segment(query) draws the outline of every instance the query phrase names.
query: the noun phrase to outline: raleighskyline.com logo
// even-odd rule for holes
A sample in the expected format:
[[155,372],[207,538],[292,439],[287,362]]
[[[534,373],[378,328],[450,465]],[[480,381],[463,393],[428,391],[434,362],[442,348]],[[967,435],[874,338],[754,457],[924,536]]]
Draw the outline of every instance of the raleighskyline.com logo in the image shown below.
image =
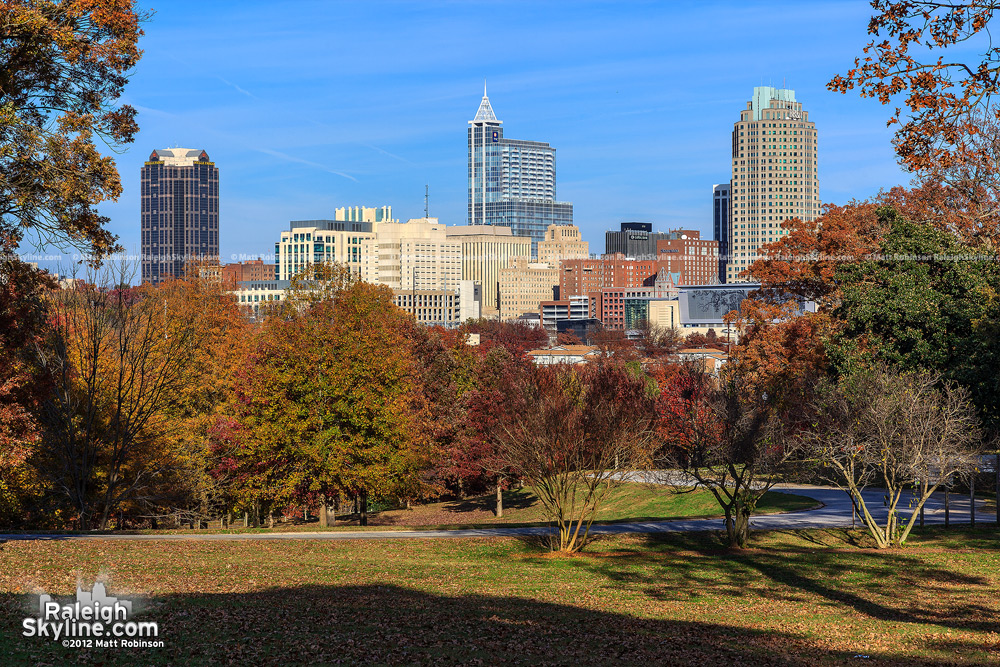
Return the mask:
[[24,618],[22,624],[22,636],[60,641],[64,646],[74,648],[150,648],[163,647],[163,641],[158,639],[159,631],[157,622],[129,620],[132,613],[132,602],[108,596],[104,583],[96,582],[91,593],[77,586],[76,602],[62,604],[46,594],[40,594],[38,615]]

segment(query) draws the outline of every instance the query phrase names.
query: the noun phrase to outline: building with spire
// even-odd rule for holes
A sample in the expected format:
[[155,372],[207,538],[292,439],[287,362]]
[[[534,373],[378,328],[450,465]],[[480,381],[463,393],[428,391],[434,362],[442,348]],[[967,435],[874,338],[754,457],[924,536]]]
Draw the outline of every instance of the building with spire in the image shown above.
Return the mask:
[[757,259],[759,247],[781,239],[789,231],[781,228],[781,223],[791,218],[812,221],[820,215],[817,156],[817,130],[801,103],[795,100],[795,90],[763,86],[754,88],[753,98],[748,102],[732,132],[732,178],[730,188],[731,212],[729,220],[727,283],[750,279],[740,275]]
[[498,120],[489,101],[484,82],[484,94],[474,119],[468,122],[468,226],[486,225],[510,227],[514,236],[529,236],[532,240],[532,254],[537,253],[537,244],[544,239],[548,225],[573,224],[573,208],[571,203],[556,201],[556,150],[547,143],[504,138],[502,121]]

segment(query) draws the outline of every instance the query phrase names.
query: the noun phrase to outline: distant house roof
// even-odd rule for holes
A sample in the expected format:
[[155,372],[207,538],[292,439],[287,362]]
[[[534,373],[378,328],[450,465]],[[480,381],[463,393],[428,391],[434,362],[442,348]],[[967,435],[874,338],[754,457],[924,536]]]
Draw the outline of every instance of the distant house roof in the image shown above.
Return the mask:
[[694,356],[703,356],[708,355],[725,357],[727,356],[724,351],[714,348],[686,348],[678,350],[678,354]]
[[599,354],[599,350],[596,346],[578,345],[558,345],[548,349],[532,350],[526,354],[538,365],[549,365],[561,363],[572,364],[581,364],[587,362]]

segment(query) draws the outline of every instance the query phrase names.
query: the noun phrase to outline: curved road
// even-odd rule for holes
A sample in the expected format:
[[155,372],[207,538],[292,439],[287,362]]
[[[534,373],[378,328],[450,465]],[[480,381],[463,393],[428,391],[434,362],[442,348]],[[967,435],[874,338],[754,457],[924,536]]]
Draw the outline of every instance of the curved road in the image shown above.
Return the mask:
[[[0,534],[0,542],[19,540],[190,540],[205,541],[397,539],[422,539],[538,535],[550,531],[548,527],[516,528],[494,528],[447,530],[387,530],[271,533],[137,534]],[[822,504],[817,508],[793,512],[755,516],[750,523],[754,529],[796,529],[850,527],[852,523],[852,505],[846,493],[836,488],[806,485],[789,485],[778,485],[773,490],[810,497]],[[722,520],[717,518],[593,525],[591,532],[595,534],[650,533],[719,530],[724,528]],[[969,523],[969,497],[952,494],[949,501],[951,523]],[[925,504],[925,524],[944,524],[944,494],[936,494]],[[881,521],[887,513],[882,501],[882,491],[873,488],[864,494],[869,510]],[[977,500],[977,522],[992,523],[997,519],[993,512],[986,513],[983,500]],[[900,503],[904,518],[908,517],[907,496]]]

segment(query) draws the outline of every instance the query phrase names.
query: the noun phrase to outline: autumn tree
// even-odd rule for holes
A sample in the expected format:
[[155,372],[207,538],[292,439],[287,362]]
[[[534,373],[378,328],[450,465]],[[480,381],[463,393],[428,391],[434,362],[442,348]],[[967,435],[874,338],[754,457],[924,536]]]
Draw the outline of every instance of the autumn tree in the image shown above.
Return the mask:
[[[837,75],[828,84],[829,89],[842,93],[857,88],[863,97],[873,97],[886,106],[904,95],[903,106],[897,107],[887,124],[900,126],[893,141],[903,165],[915,172],[961,164],[974,152],[982,128],[967,122],[971,111],[978,109],[996,117],[996,110],[990,105],[1000,83],[1000,47],[993,45],[987,25],[1000,5],[993,0],[979,0],[963,2],[938,2],[934,0],[871,0],[875,12],[868,25],[868,33],[874,37],[845,75]],[[978,62],[967,62],[946,55],[959,50],[977,52]],[[940,55],[926,59],[919,54],[939,50]]]
[[46,335],[48,308],[46,297],[45,276],[14,255],[15,245],[12,236],[0,237],[0,525],[10,525],[28,519],[29,504],[43,493],[40,480],[31,467],[30,461],[39,444],[38,411],[50,387],[50,379],[39,362],[36,349]]
[[684,346],[684,337],[677,328],[673,327],[654,326],[648,322],[643,322],[638,330],[638,337],[635,341],[635,345],[644,357],[656,360],[666,358],[675,353]]
[[583,341],[572,331],[563,331],[557,333],[557,337],[556,341],[558,345],[584,345]]
[[[827,478],[848,493],[862,521],[879,548],[903,545],[928,498],[944,483],[975,470],[981,435],[978,421],[967,390],[953,383],[941,380],[940,375],[924,371],[907,373],[865,369],[841,377],[837,384],[825,383],[814,403],[815,420],[812,428],[800,435],[828,471]],[[872,484],[883,490],[886,516],[880,521],[861,492]],[[911,502],[903,508],[904,494],[908,490],[914,490]],[[899,518],[907,509],[910,515],[900,524]]]
[[462,325],[461,330],[466,333],[476,334],[480,336],[479,348],[484,352],[497,345],[504,347],[514,355],[522,356],[525,352],[547,346],[549,336],[545,330],[527,323],[518,321],[512,322],[503,322],[484,318],[477,320],[470,320]]
[[134,108],[119,102],[128,79],[141,54],[136,42],[142,33],[139,26],[146,16],[131,0],[11,0],[0,5],[0,22],[3,38],[0,42],[0,233],[19,242],[29,233],[36,245],[68,243],[99,256],[116,249],[115,237],[105,227],[107,220],[96,208],[101,201],[117,199],[122,189],[113,158],[101,156],[97,141],[117,150],[131,143],[137,130]]
[[713,494],[724,514],[728,545],[732,548],[745,548],[750,536],[750,519],[761,497],[795,465],[798,447],[786,436],[789,425],[794,422],[792,404],[778,386],[778,393],[769,393],[737,367],[728,367],[719,378],[713,377],[696,363],[663,366],[659,375],[660,391],[657,406],[657,430],[662,443],[657,459],[666,482],[682,490],[704,488]]
[[174,435],[170,444],[179,464],[161,476],[157,502],[147,509],[153,515],[180,515],[195,521],[217,515],[229,505],[229,489],[212,472],[218,464],[213,454],[212,446],[223,425],[227,423],[233,384],[239,367],[255,338],[257,326],[243,317],[233,295],[224,289],[221,283],[195,276],[167,281],[157,286],[143,285],[139,291],[143,298],[162,306],[163,314],[169,318],[181,318],[191,323],[193,339],[199,342],[193,349],[185,371],[185,380],[164,409],[164,418],[169,421]]
[[462,404],[465,422],[461,437],[446,458],[450,472],[458,482],[462,495],[486,491],[492,488],[496,495],[495,514],[499,519],[504,515],[503,491],[523,481],[516,470],[502,454],[503,441],[496,437],[498,430],[503,428],[512,385],[516,384],[535,371],[533,362],[520,355],[513,354],[506,346],[495,346],[476,356],[473,389],[464,395]]
[[41,411],[44,447],[37,457],[39,467],[50,487],[69,501],[81,528],[107,528],[112,515],[126,502],[148,502],[157,477],[176,464],[174,453],[167,445],[177,424],[165,418],[164,410],[183,390],[189,365],[199,341],[192,317],[163,311],[163,303],[144,297],[139,289],[128,287],[131,275],[122,265],[114,265],[88,282],[78,281],[73,288],[54,292],[51,298],[53,318],[49,336],[41,351],[43,363],[53,379],[53,389]]
[[404,333],[412,318],[394,305],[391,289],[358,281],[332,293],[330,298],[286,310],[280,317],[269,317],[237,383],[237,420],[240,425],[234,457],[240,468],[240,508],[259,511],[318,496],[323,509],[326,497],[341,492],[359,497],[364,525],[369,497],[387,497],[410,485],[425,463],[425,431],[421,428],[424,409],[411,344]]
[[586,544],[594,517],[609,490],[617,481],[618,467],[641,466],[647,462],[652,442],[653,399],[648,392],[645,378],[632,373],[622,364],[607,359],[579,367],[559,366],[524,366],[511,378],[503,402],[492,407],[498,419],[493,435],[497,443],[498,456],[533,489],[556,528],[553,549],[569,552],[578,551]]

